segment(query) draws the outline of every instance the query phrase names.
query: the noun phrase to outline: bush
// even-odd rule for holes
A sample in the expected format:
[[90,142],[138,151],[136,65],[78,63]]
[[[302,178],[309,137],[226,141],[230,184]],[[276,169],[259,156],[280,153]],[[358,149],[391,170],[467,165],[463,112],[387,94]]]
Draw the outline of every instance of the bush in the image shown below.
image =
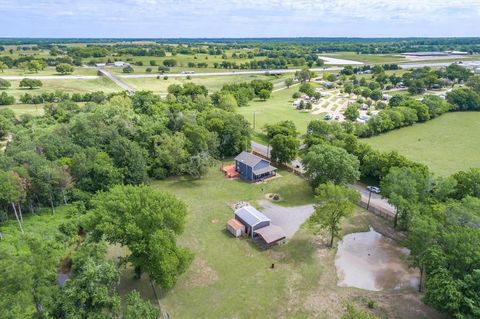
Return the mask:
[[126,65],[123,69],[123,73],[133,73],[134,71],[133,67],[129,65],[127,67]]

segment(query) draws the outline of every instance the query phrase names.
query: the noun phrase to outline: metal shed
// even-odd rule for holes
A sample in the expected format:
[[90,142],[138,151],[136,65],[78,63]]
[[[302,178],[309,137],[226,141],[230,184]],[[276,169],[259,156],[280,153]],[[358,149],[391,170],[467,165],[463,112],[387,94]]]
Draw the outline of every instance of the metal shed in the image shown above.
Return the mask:
[[246,233],[253,238],[255,231],[263,227],[270,225],[271,220],[252,206],[245,206],[240,208],[235,211],[235,219],[244,225]]
[[228,221],[226,226],[228,231],[234,236],[236,237],[240,237],[245,231],[245,226],[237,220],[232,218]]
[[271,246],[277,243],[286,238],[286,235],[282,228],[278,226],[271,224],[270,225],[259,229],[254,232],[259,235],[263,240],[267,247]]

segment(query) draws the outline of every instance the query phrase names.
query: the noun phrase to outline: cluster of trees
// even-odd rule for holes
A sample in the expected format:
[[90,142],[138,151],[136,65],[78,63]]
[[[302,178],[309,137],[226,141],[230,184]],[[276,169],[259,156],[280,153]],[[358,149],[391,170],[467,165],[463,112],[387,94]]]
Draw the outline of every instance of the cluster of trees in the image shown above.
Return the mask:
[[227,110],[234,110],[237,106],[239,107],[246,106],[249,102],[255,98],[258,98],[264,100],[270,98],[273,88],[273,83],[266,80],[253,80],[250,82],[245,82],[241,83],[224,85],[221,90],[212,95],[212,100],[215,106]]
[[[388,106],[375,115],[366,123],[356,125],[355,130],[357,135],[361,137],[368,137],[402,127],[411,125],[417,122],[424,122],[437,117],[448,111],[476,111],[480,110],[480,94],[475,84],[480,77],[474,76],[470,82],[467,83],[471,86],[452,90],[447,94],[446,99],[433,95],[425,95],[421,101],[411,98],[399,95],[393,96],[390,100]],[[352,120],[354,112],[350,110]]]
[[288,164],[297,157],[299,149],[300,143],[297,137],[299,133],[298,132],[295,125],[292,121],[287,120],[272,124],[265,125],[264,130],[269,141],[269,145],[271,146],[270,157],[274,162],[282,164]]
[[[138,92],[132,97],[122,94],[111,95],[99,103],[89,102],[82,107],[70,100],[48,105],[44,116],[35,118],[27,115],[18,118],[8,109],[0,111],[0,139],[12,135],[0,160],[0,224],[12,217],[25,237],[34,236],[26,225],[25,214],[37,214],[49,207],[55,216],[69,209],[69,220],[61,224],[51,237],[32,240],[31,248],[25,248],[22,256],[0,248],[0,264],[7,273],[0,280],[0,306],[8,310],[6,318],[24,317],[32,311],[40,317],[70,318],[111,317],[122,315],[126,318],[157,318],[158,311],[134,292],[127,297],[125,311],[120,306],[120,299],[115,289],[119,279],[118,267],[125,264],[132,265],[137,279],[145,272],[152,282],[152,287],[172,288],[180,274],[186,270],[192,258],[190,251],[176,245],[176,236],[182,233],[187,207],[170,194],[155,191],[144,185],[151,178],[164,178],[169,176],[187,174],[195,178],[205,175],[216,159],[235,155],[250,146],[250,125],[242,116],[219,108],[213,103],[204,87],[190,83],[183,86],[171,86],[166,100],[148,92]],[[105,242],[128,247],[129,254],[117,265],[105,259]],[[63,259],[62,268],[71,275],[62,288],[55,283],[59,262]],[[261,92],[267,84],[255,81],[250,87]],[[73,251],[65,256],[67,247]],[[30,242],[21,240],[23,246]]]
[[20,101],[24,104],[30,104],[53,103],[57,103],[66,101],[81,102],[86,102],[103,103],[110,97],[118,94],[111,94],[107,96],[103,91],[90,92],[84,93],[75,93],[71,94],[60,91],[53,92],[46,92],[37,95],[26,93],[20,96]]
[[315,228],[327,229],[331,235],[330,246],[340,231],[339,225],[341,218],[350,214],[352,205],[359,197],[343,185],[356,181],[361,176],[379,179],[382,193],[396,209],[394,226],[406,230],[407,238],[405,243],[411,250],[411,264],[421,269],[421,284],[419,289],[425,289],[425,301],[438,309],[458,318],[476,318],[480,313],[479,277],[480,273],[480,168],[459,172],[449,177],[434,177],[427,167],[409,160],[395,152],[384,153],[373,150],[370,146],[360,142],[353,134],[354,128],[351,123],[330,123],[322,121],[312,121],[308,127],[306,142],[307,146],[303,159],[307,177],[316,191],[318,205],[309,222]]

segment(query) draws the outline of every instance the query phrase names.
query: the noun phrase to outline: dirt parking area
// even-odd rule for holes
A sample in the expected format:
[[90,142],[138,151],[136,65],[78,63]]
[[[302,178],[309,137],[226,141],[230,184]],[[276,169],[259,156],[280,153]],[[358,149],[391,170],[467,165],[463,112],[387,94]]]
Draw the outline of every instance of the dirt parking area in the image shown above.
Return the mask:
[[287,238],[292,238],[299,229],[302,224],[310,217],[314,210],[313,204],[300,206],[290,207],[284,207],[276,205],[267,200],[262,200],[258,202],[262,208],[262,211],[267,217],[271,219],[272,224],[276,225],[282,228],[287,236]]

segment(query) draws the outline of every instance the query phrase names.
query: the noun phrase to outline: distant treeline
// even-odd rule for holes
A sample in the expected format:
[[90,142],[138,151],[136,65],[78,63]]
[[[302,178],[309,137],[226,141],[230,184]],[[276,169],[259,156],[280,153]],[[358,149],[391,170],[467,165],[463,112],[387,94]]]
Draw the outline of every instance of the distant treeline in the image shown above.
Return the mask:
[[269,50],[289,49],[302,47],[312,53],[317,52],[334,52],[345,51],[363,53],[401,53],[411,51],[433,51],[456,50],[471,52],[480,52],[480,38],[364,38],[315,38],[219,38],[213,39],[203,38],[181,39],[135,39],[131,38],[119,39],[108,38],[104,39],[100,38],[96,39],[90,38],[81,39],[77,38],[54,39],[42,38],[0,38],[0,45],[36,45],[43,48],[47,48],[52,46],[79,43],[84,43],[108,47],[112,47],[112,43],[120,44],[125,47],[147,46],[153,43],[166,45],[173,44],[182,44],[188,47],[211,46],[218,47],[223,50],[228,49],[256,48],[271,51]]

